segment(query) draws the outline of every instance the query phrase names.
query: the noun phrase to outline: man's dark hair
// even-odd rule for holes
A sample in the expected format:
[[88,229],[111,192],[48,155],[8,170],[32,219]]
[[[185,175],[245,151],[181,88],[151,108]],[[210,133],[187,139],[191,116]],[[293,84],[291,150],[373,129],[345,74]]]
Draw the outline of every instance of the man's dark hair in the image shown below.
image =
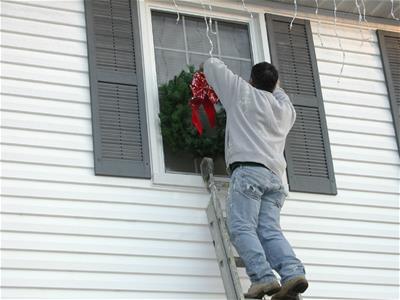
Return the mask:
[[278,72],[276,68],[271,64],[266,62],[262,62],[253,66],[251,72],[251,82],[254,87],[258,89],[264,90],[272,93],[275,88],[276,84],[278,80]]

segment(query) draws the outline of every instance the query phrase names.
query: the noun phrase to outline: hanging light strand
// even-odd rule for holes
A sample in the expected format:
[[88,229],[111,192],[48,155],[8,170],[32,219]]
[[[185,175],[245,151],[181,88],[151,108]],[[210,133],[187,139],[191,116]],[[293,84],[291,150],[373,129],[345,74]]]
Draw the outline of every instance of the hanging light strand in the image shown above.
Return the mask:
[[253,19],[253,15],[249,9],[247,7],[245,3],[245,0],[242,0],[242,3],[243,9],[247,11],[252,19]]
[[334,6],[334,24],[336,27],[337,21],[337,9],[336,0],[333,0]]
[[337,82],[339,83],[343,72],[345,61],[345,52],[342,45],[341,40],[337,32],[337,9],[336,0],[333,0],[334,6],[334,28],[335,34],[338,39],[340,49],[342,52],[342,62],[341,67],[338,78]]
[[361,8],[359,3],[358,0],[355,0],[355,3],[358,11],[359,17],[359,23],[361,23],[363,19],[361,12]]
[[297,5],[297,0],[294,0],[294,15],[290,23],[290,30],[292,29],[293,23],[297,16],[297,10],[298,12]]
[[[207,10],[202,0],[200,0],[200,2],[203,8],[204,12],[204,19],[206,26],[206,35],[210,45],[209,56],[212,57],[213,57],[213,55],[212,53],[214,49],[214,45],[209,33],[210,33],[209,19],[208,21],[207,16]],[[210,18],[211,20],[211,17]]]
[[217,35],[217,32],[215,28],[215,31],[213,31],[212,20],[212,16],[211,18],[212,13],[212,9],[211,0],[209,0],[209,4],[208,5],[210,14],[209,18],[209,22],[210,32],[215,35]]
[[177,16],[176,23],[178,24],[180,19],[180,15],[179,8],[176,2],[176,0],[172,0],[176,10]]
[[391,15],[394,20],[398,21],[400,20],[399,18],[395,16],[394,11],[394,0],[391,0]]
[[317,24],[317,34],[320,41],[322,47],[324,47],[324,42],[323,44],[322,38],[320,32],[320,28],[321,24],[320,19],[318,13],[319,9],[319,5],[318,0],[315,0],[316,7],[315,14],[315,15],[317,18],[318,23]]
[[214,45],[209,33],[210,33],[210,29],[207,19],[206,15],[204,18],[206,25],[206,35],[208,39],[210,45],[209,56],[212,57],[213,57],[213,53],[212,55],[214,49]]
[[361,12],[361,8],[359,3],[358,0],[355,0],[355,4],[357,8],[359,16],[358,21],[359,19],[359,27],[361,38],[361,43],[360,47],[363,46],[364,42],[364,39],[362,25],[363,17]]
[[363,21],[366,22],[367,22],[366,17],[366,8],[364,0],[361,0],[361,1],[363,8]]

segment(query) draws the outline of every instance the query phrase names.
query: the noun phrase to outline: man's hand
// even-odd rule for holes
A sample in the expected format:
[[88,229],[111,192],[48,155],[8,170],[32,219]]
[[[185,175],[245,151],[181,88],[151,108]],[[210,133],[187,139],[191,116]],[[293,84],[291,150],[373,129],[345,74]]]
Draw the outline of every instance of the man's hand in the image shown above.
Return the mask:
[[199,71],[203,72],[204,70],[204,62],[202,62],[199,66]]

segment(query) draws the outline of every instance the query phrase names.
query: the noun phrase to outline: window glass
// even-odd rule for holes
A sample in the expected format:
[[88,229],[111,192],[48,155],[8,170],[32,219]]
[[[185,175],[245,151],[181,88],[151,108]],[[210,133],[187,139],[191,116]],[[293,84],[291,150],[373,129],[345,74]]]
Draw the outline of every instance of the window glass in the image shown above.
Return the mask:
[[185,70],[187,65],[185,53],[178,52],[166,50],[155,49],[155,53],[157,74],[157,81],[159,85],[167,82],[172,79],[175,75],[179,74],[184,68]]
[[251,53],[249,37],[247,26],[244,26],[240,24],[222,22],[218,22],[218,32],[221,37],[220,40],[221,55],[226,56],[238,57],[247,59],[251,57],[250,53]]
[[185,50],[185,44],[183,31],[183,27],[176,24],[176,18],[171,18],[170,14],[159,13],[157,12],[153,12],[153,19],[152,17],[153,27],[157,30],[153,30],[154,44],[156,48],[159,47],[175,49],[181,50]]

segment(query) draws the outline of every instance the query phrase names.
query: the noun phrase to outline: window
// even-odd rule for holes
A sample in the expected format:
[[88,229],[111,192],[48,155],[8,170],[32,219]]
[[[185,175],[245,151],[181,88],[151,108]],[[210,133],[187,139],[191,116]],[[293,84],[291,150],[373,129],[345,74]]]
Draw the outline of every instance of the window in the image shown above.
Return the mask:
[[[189,65],[194,65],[196,68],[209,57],[210,44],[206,35],[206,25],[203,17],[181,16],[181,20],[177,25],[176,20],[176,14],[153,11],[152,14],[153,34],[156,66],[157,72],[157,83],[160,85],[169,81]],[[231,22],[213,20],[212,30],[217,34],[209,33],[214,45],[213,55],[224,61],[232,71],[245,79],[249,79],[252,65],[250,41],[248,25]],[[194,173],[198,172],[197,165],[200,162],[193,161],[193,156],[189,153],[184,153],[174,154],[168,147],[168,145],[164,145],[164,153],[166,172],[181,172]],[[216,174],[226,174],[224,161],[223,157],[214,158]]]

